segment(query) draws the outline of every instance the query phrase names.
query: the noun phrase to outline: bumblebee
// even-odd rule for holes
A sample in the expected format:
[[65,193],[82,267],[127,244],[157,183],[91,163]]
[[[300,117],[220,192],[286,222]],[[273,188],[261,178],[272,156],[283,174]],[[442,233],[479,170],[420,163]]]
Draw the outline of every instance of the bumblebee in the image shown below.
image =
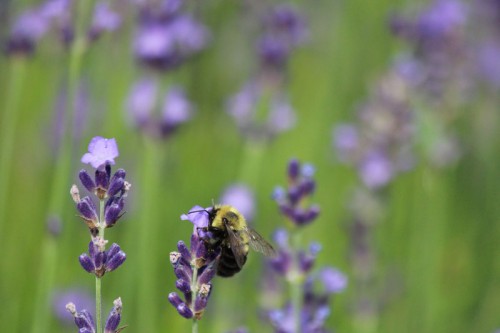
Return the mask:
[[272,257],[276,255],[274,248],[259,234],[254,230],[248,226],[244,217],[237,209],[229,205],[216,205],[208,212],[209,222],[206,230],[214,236],[207,241],[211,247],[215,248],[220,246],[221,250],[217,266],[217,275],[224,277],[230,277],[239,272],[245,264],[250,247],[254,250],[268,256]]

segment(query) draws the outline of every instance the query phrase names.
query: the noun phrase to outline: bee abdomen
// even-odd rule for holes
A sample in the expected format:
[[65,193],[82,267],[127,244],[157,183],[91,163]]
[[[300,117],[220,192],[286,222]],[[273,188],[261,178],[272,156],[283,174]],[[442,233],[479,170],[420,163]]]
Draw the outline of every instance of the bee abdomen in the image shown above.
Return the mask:
[[[217,275],[223,277],[231,277],[237,273],[242,269],[238,265],[232,250],[224,245],[219,258],[217,269]],[[247,257],[245,256],[243,261],[243,265],[246,261]]]

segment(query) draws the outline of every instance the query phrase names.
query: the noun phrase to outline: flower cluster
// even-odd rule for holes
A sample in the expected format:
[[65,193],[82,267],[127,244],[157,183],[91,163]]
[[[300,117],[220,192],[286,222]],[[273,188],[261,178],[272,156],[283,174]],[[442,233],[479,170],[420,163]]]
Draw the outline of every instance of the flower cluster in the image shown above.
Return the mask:
[[[84,309],[78,312],[74,303],[68,303],[65,308],[73,315],[75,324],[79,329],[79,333],[96,333],[96,330],[93,317],[90,312]],[[105,333],[118,333],[122,331],[124,327],[118,328],[118,326],[121,320],[122,302],[120,297],[113,302],[114,306],[110,312],[105,325]]]
[[[281,188],[275,190],[275,198],[282,214],[300,228],[294,228],[294,234],[290,235],[285,229],[278,229],[274,234],[274,240],[277,245],[277,255],[268,261],[267,266],[273,274],[266,277],[266,288],[270,286],[270,290],[277,289],[282,289],[278,280],[286,281],[289,285],[291,291],[290,300],[285,302],[281,308],[276,308],[276,302],[267,304],[266,313],[270,323],[275,328],[275,332],[287,333],[303,332],[307,333],[328,332],[325,328],[325,321],[330,313],[329,303],[331,294],[342,292],[347,284],[347,278],[342,272],[330,267],[324,267],[317,271],[313,271],[317,256],[321,249],[321,245],[316,242],[311,242],[306,251],[298,241],[297,233],[301,231],[302,227],[316,219],[320,208],[316,205],[304,209],[304,200],[312,195],[316,186],[313,178],[314,168],[309,165],[301,165],[298,160],[292,159],[288,165],[287,171],[289,182],[287,191]],[[314,287],[319,280],[322,287],[319,292]]]
[[282,4],[271,8],[263,20],[264,32],[257,42],[258,53],[262,66],[271,70],[282,70],[287,63],[294,48],[299,46],[304,43],[307,38],[308,33],[304,17],[293,7],[287,4]]
[[305,225],[310,223],[318,217],[319,213],[319,206],[314,204],[306,207],[306,202],[310,196],[312,196],[315,190],[316,186],[315,180],[313,179],[314,169],[310,164],[301,165],[298,160],[292,159],[288,165],[288,188],[277,187],[274,191],[273,198],[278,204],[281,213],[297,226]]
[[79,173],[79,177],[82,185],[100,201],[105,200],[103,221],[99,217],[97,208],[94,202],[90,196],[81,197],[77,185],[73,185],[70,192],[82,219],[84,220],[93,236],[97,236],[99,228],[108,228],[113,227],[122,215],[125,202],[124,200],[131,186],[125,179],[127,173],[122,169],[118,169],[111,177],[111,164],[114,164],[114,158],[118,156],[118,150],[114,139],[107,139],[100,137],[94,137],[89,145],[89,152],[82,157],[82,162],[91,164],[96,169],[94,180],[86,170],[82,169]]
[[[47,0],[36,8],[28,9],[21,13],[12,26],[6,45],[6,53],[13,55],[31,55],[34,51],[39,40],[42,38],[52,29],[56,30],[65,44],[69,43],[73,40],[74,34],[74,29],[71,14],[73,10],[74,1],[68,0]],[[98,39],[105,32],[111,32],[119,28],[121,24],[121,16],[111,8],[107,2],[100,1],[95,4],[92,22],[87,31],[87,38],[89,42]]]
[[468,88],[467,81],[472,73],[470,72],[471,68],[465,64],[469,61],[470,54],[465,39],[465,28],[470,16],[467,8],[460,0],[436,0],[432,2],[413,19],[400,16],[394,17],[392,21],[392,29],[394,33],[409,42],[415,49],[415,62],[419,68],[418,72],[419,80],[413,80],[430,98],[443,98],[452,83],[461,89]]
[[160,99],[159,86],[157,81],[145,78],[136,83],[132,88],[127,103],[127,107],[130,117],[137,128],[155,138],[166,138],[176,131],[179,126],[191,119],[193,111],[193,107],[191,103],[188,99],[184,90],[179,86],[171,86],[165,94]]
[[177,69],[191,57],[205,48],[209,40],[209,33],[206,27],[189,14],[183,8],[185,4],[183,0],[164,0],[154,3],[147,3],[139,5],[139,19],[134,40],[134,55],[138,62],[145,67],[154,70],[149,76],[141,78],[132,86],[127,103],[127,109],[133,125],[150,137],[163,139],[168,137],[182,124],[191,119],[194,107],[186,95],[185,91],[180,85],[174,84],[162,87],[160,83],[160,74]]
[[183,241],[178,242],[178,252],[170,252],[170,261],[173,266],[175,274],[177,278],[176,285],[177,289],[184,294],[184,300],[175,292],[170,293],[168,297],[170,302],[184,318],[194,318],[198,320],[202,318],[205,309],[212,290],[212,285],[211,281],[216,273],[216,265],[220,249],[216,249],[210,248],[204,238],[200,237],[197,228],[206,227],[208,224],[208,215],[207,211],[197,205],[191,209],[189,213],[182,216],[182,220],[188,220],[195,225],[189,249]]
[[[304,284],[303,297],[303,307],[300,316],[301,320],[298,332],[306,333],[325,333],[329,331],[325,329],[325,322],[331,312],[329,303],[332,295],[342,292],[347,287],[347,279],[344,274],[332,267],[325,267],[316,274],[310,276]],[[282,333],[290,333],[297,332],[295,329],[293,308],[291,303],[287,303],[283,309],[270,310],[268,314],[271,323],[277,332]],[[317,283],[321,286],[319,292],[314,288]]]
[[143,7],[139,16],[139,22],[134,44],[134,50],[136,58],[143,64],[147,66],[161,71],[170,70],[178,67],[188,58],[192,55],[202,50],[206,45],[208,41],[208,33],[207,29],[190,15],[183,11],[184,1],[180,0],[165,0],[155,4],[149,4]]
[[304,42],[307,36],[307,30],[304,17],[294,7],[287,5],[279,5],[269,9],[263,19],[263,34],[258,38],[257,47],[257,55],[260,66],[259,71],[243,85],[239,91],[229,98],[226,110],[234,119],[245,136],[256,139],[268,139],[293,127],[296,121],[295,114],[286,92],[285,81],[287,64],[293,50]]
[[[84,170],[79,171],[79,177],[82,184],[99,202],[99,210],[90,196],[80,197],[78,186],[73,185],[70,192],[80,216],[85,222],[90,230],[91,240],[88,246],[88,253],[80,254],[79,261],[84,270],[95,275],[96,279],[96,308],[97,328],[100,332],[101,322],[101,299],[100,280],[106,272],[115,271],[126,259],[126,255],[115,242],[106,250],[108,241],[104,239],[105,229],[113,227],[123,214],[124,200],[131,186],[125,179],[126,173],[124,169],[118,169],[111,177],[111,165],[115,164],[114,160],[119,154],[115,139],[107,139],[99,136],[92,139],[88,147],[88,153],[84,154],[81,161],[92,165],[95,169],[95,177],[93,178]],[[81,332],[96,333],[93,318],[87,310],[77,312],[74,304],[70,303],[67,308],[73,315],[77,326]],[[105,333],[113,333],[122,331],[118,327],[121,317],[122,302],[118,297],[105,325]]]
[[107,241],[100,237],[95,237],[89,244],[89,249],[88,254],[86,253],[80,255],[79,260],[81,265],[87,272],[95,274],[99,278],[103,276],[107,272],[111,272],[117,268],[125,261],[126,257],[125,253],[121,250],[120,246],[114,243],[105,251],[105,245]]
[[338,125],[334,131],[334,144],[340,161],[355,166],[363,184],[370,189],[377,189],[385,186],[400,172],[407,170],[412,166],[413,158],[412,151],[414,142],[415,126],[414,111],[410,104],[408,93],[408,86],[400,71],[395,69],[382,78],[370,98],[361,108],[357,114],[357,122]]

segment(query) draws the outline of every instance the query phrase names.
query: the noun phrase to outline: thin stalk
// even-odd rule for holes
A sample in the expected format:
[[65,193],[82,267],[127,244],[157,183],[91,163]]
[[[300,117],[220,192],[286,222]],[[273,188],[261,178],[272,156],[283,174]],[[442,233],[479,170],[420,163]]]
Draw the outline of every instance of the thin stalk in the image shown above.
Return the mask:
[[102,305],[101,284],[101,278],[100,278],[96,276],[95,285],[96,305],[96,325],[97,331],[98,333],[102,333],[103,332],[102,327]]
[[193,318],[192,325],[192,333],[198,333],[198,320],[195,318]]
[[[300,269],[298,259],[294,264],[294,274],[289,281],[290,283],[290,288],[292,307],[293,311],[294,325],[294,333],[300,333],[302,330],[301,316],[303,305],[303,277]],[[301,234],[299,229],[295,229],[292,235],[292,248],[296,254],[300,250],[301,242]]]
[[[102,327],[102,301],[101,282],[101,278],[96,276],[95,286],[96,308],[96,323],[97,333],[103,332]],[[99,205],[99,236],[104,239],[105,228],[104,213],[105,203],[105,199],[101,199]]]
[[[198,290],[197,289],[197,280],[198,270],[196,266],[195,265],[191,265],[193,273],[191,284],[192,303],[191,306],[194,314],[194,304]],[[193,318],[192,325],[192,333],[197,333],[198,331],[198,321],[195,314]]]

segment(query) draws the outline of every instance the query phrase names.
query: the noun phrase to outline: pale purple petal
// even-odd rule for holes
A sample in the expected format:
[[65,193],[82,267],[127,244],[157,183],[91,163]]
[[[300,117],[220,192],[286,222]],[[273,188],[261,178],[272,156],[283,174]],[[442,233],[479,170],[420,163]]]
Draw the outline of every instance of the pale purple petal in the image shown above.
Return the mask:
[[187,220],[194,224],[196,227],[201,228],[207,228],[209,223],[208,212],[211,208],[204,208],[200,206],[195,206],[190,209],[190,210],[188,214],[182,214],[181,216],[181,220]]
[[115,163],[114,158],[119,156],[118,148],[116,142],[115,138],[108,139],[102,137],[98,136],[93,138],[89,144],[88,149],[88,153],[84,154],[81,160],[82,163],[90,164],[97,169],[104,166],[107,163],[114,165]]
[[187,121],[191,118],[192,108],[191,104],[187,98],[184,91],[178,87],[172,87],[168,92],[164,102],[163,113],[163,122],[171,126],[177,125]]
[[334,268],[330,267],[326,267],[319,272],[319,280],[323,283],[325,290],[329,293],[338,293],[343,291],[347,286],[348,281],[347,276],[338,270]]

